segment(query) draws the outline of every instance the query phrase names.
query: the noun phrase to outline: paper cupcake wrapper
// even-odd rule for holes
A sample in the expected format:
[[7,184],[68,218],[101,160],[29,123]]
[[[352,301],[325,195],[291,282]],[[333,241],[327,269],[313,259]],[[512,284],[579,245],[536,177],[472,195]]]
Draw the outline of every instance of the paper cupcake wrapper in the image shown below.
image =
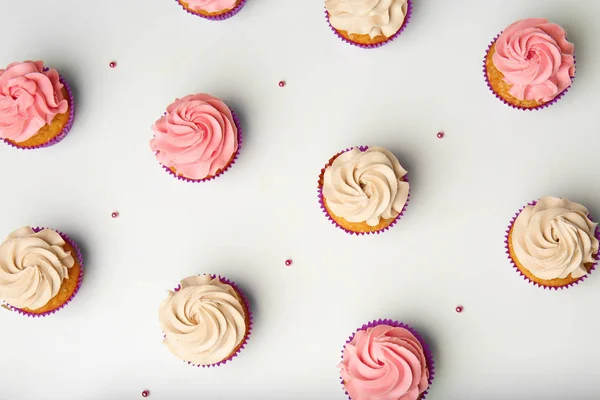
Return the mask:
[[184,7],[179,0],[175,0],[186,12],[192,15],[200,17],[209,20],[216,21],[220,21],[228,19],[232,17],[238,13],[242,8],[247,0],[242,0],[235,8],[225,13],[217,15],[211,16],[204,15],[191,11]]
[[[64,308],[68,304],[69,304],[76,295],[80,289],[81,284],[83,279],[83,273],[84,267],[83,258],[80,250],[76,243],[67,235],[65,233],[55,230],[63,239],[66,242],[74,248],[76,252],[76,256],[81,268],[76,288],[75,290],[69,299],[59,307],[51,311],[39,314],[32,313],[13,306],[7,303],[5,303],[10,310],[26,316],[34,318],[43,317],[53,314]],[[51,229],[49,228],[35,227],[31,229],[36,233],[44,229]]]
[[[208,274],[213,279],[218,278],[221,282],[232,286],[235,291],[240,295],[248,313],[248,332],[238,350],[233,354],[227,358],[217,363],[204,365],[198,365],[188,361],[183,360],[183,362],[195,367],[209,368],[213,367],[217,367],[223,365],[237,357],[238,357],[239,353],[244,349],[250,336],[252,331],[253,321],[253,316],[247,299],[239,287],[235,283],[224,277],[217,275],[212,274]],[[180,290],[180,284],[173,290],[177,292]],[[163,331],[163,335],[166,336]]]
[[[30,150],[48,147],[52,146],[58,143],[64,139],[67,135],[71,129],[73,124],[75,113],[75,105],[71,89],[67,82],[66,82],[62,76],[59,76],[59,81],[63,84],[66,91],[68,95],[67,99],[69,106],[69,110],[70,114],[66,125],[64,126],[62,131],[55,137],[49,141],[43,144],[34,146],[23,147],[13,143],[5,139],[4,138],[4,142],[12,147],[14,147],[23,150]],[[45,70],[49,70],[46,67]]]
[[[512,219],[506,231],[505,239],[504,243],[507,257],[516,271],[523,279],[531,283],[535,286],[549,290],[559,290],[566,289],[572,286],[577,285],[585,280],[595,269],[599,259],[600,259],[600,251],[596,254],[595,259],[596,261],[590,269],[587,274],[579,278],[575,281],[566,285],[557,287],[555,286],[547,286],[534,281],[521,272],[521,271],[517,266],[510,254],[509,245],[509,233],[517,218],[526,206],[535,206],[538,201],[532,201],[518,211]],[[594,235],[600,242],[600,225],[597,226]],[[588,215],[588,219],[592,220],[590,215]]]
[[397,38],[403,32],[407,25],[412,15],[412,0],[407,0],[407,10],[405,18],[403,23],[399,30],[385,41],[377,44],[364,44],[358,43],[348,39],[340,34],[332,25],[329,18],[329,14],[327,10],[325,10],[325,17],[328,24],[330,28],[336,36],[344,42],[357,47],[367,49],[372,49],[380,47],[391,42]]
[[[390,224],[386,227],[377,231],[369,232],[355,232],[347,229],[342,226],[336,221],[332,217],[327,210],[325,204],[323,193],[323,188],[318,181],[318,200],[322,211],[329,220],[333,225],[351,235],[359,235],[380,234],[387,231],[395,225],[400,219],[404,214],[410,199],[410,187],[407,199],[402,210]],[[366,151],[370,146],[355,146],[362,152]],[[342,154],[355,148],[356,147],[352,147],[335,154],[336,157]],[[406,182],[409,182],[408,174],[403,177]],[[325,167],[321,170],[321,174],[322,174],[327,167]]]
[[210,181],[220,176],[228,170],[235,164],[242,146],[243,139],[243,135],[241,125],[234,111],[230,109],[233,119],[235,125],[237,129],[238,148],[234,156],[232,161],[223,169],[215,175],[207,178],[199,179],[192,179],[179,175],[168,167],[161,164],[164,170],[177,179],[183,181],[193,183],[205,182]]
[[[435,365],[433,357],[429,347],[417,331],[409,325],[396,321],[388,319],[380,319],[371,321],[358,329],[350,336],[342,350],[342,361],[343,359],[344,351],[347,344],[352,341],[357,332],[369,329],[379,325],[388,325],[388,326],[404,328],[413,334],[421,344],[424,350],[427,366],[429,371],[428,388],[419,396],[418,400],[424,400],[432,384],[435,373]],[[349,399],[353,400],[345,389],[344,380],[341,378],[342,387]]]
[[[539,110],[549,107],[554,104],[564,96],[569,90],[574,81],[574,75],[571,79],[571,84],[560,93],[553,99],[545,103],[535,107],[529,108],[524,107],[515,105],[506,100],[496,92],[493,88],[488,76],[487,69],[487,57],[492,47],[497,40],[500,36],[502,32],[493,39],[488,46],[487,50],[483,59],[483,74],[488,88],[494,96],[505,104],[512,108],[522,110],[528,111]],[[575,54],[574,55],[574,65],[576,65]]]

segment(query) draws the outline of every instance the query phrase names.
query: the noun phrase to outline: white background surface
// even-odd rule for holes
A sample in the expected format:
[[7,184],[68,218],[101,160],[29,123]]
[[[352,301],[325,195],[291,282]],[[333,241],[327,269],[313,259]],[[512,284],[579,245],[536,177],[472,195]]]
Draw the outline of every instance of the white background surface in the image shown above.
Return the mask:
[[[23,225],[50,226],[70,234],[83,247],[86,267],[82,290],[68,307],[52,317],[34,320],[0,309],[0,400],[59,399],[63,400],[138,399],[143,388],[151,390],[151,399],[261,399],[345,400],[336,368],[344,342],[354,329],[373,318],[388,317],[412,324],[427,338],[435,354],[436,374],[428,399],[592,399],[600,397],[600,322],[597,316],[600,286],[598,271],[581,285],[562,292],[548,292],[526,284],[512,269],[504,254],[503,233],[513,213],[529,201],[545,195],[563,196],[586,205],[595,216],[600,215],[600,189],[597,183],[598,124],[600,1],[549,1],[415,0],[413,18],[400,38],[379,50],[365,51],[342,43],[330,32],[323,16],[322,0],[250,0],[239,14],[226,22],[210,22],[187,14],[171,0],[104,0],[100,2],[73,0],[0,0],[4,37],[0,51],[0,66],[27,59],[41,59],[61,72],[75,90],[77,113],[72,132],[56,147],[27,152],[0,145],[3,173],[1,236]],[[180,362],[162,345],[157,316],[158,304],[182,277],[205,272],[222,274],[237,282],[250,297],[256,323],[247,347],[235,361],[217,369],[197,369]],[[488,42],[508,24],[524,17],[545,17],[564,26],[577,51],[577,77],[571,91],[553,108],[531,113],[509,109],[488,92],[480,69]],[[392,230],[380,236],[350,237],[329,224],[317,205],[316,182],[321,166],[340,149],[361,144],[388,146],[398,157],[411,178],[411,199],[405,216]],[[203,91],[219,96],[239,114],[245,134],[239,161],[217,181],[189,185],[171,178],[157,164],[149,148],[150,127],[174,98]],[[465,306],[462,315],[453,311],[459,303]],[[288,257],[295,262],[290,269],[283,264]],[[435,137],[440,129],[447,134],[441,141]]]

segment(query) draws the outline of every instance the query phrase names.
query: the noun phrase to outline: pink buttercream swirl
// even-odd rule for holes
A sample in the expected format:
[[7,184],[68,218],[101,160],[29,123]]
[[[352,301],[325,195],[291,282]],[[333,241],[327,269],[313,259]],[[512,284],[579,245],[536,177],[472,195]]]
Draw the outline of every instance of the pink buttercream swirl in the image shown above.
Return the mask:
[[511,25],[503,31],[496,41],[496,50],[492,58],[494,65],[504,76],[504,80],[509,84],[513,85],[508,92],[519,100],[535,100],[539,102],[547,102],[553,99],[571,85],[571,79],[574,75],[574,45],[567,41],[564,29],[556,24],[550,23],[545,19],[524,19]]
[[342,362],[339,366],[346,391],[352,400],[417,400],[421,394],[427,390],[429,374],[424,350],[422,345],[416,337],[407,329],[383,324],[358,331],[344,349]]
[[175,169],[177,173],[191,179],[200,179],[216,175],[218,171],[226,167],[238,149],[237,128],[235,124],[231,110],[220,100],[207,94],[195,94],[177,100],[168,106],[166,114],[157,121],[152,127],[155,135],[150,144],[159,162],[166,167]]
[[210,13],[215,13],[219,12],[233,9],[235,7],[237,0],[184,0],[188,5],[189,8],[195,11],[204,11]]
[[60,81],[58,72],[53,69],[44,70],[44,65],[42,61],[26,61],[21,63],[12,63],[5,69],[0,69],[0,138],[11,140],[18,143],[23,142],[34,136],[45,124],[50,124],[56,115],[65,113],[68,109],[68,103],[62,92],[63,85]]

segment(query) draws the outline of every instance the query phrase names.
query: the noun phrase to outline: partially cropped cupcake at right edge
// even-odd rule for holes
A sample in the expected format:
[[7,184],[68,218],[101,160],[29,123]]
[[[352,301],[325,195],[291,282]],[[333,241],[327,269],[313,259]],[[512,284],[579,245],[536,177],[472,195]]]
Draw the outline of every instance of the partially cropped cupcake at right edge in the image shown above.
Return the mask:
[[358,47],[367,48],[374,48],[379,47],[390,42],[400,35],[409,21],[412,11],[412,5],[411,0],[325,0],[326,16],[328,23],[335,34],[345,42]]
[[393,320],[376,320],[362,326],[348,340],[342,352],[342,361],[339,365],[343,388],[351,400],[424,400],[434,377],[434,362],[429,349],[424,341],[414,329],[407,325]]
[[323,211],[336,226],[351,234],[363,234],[380,233],[392,227],[402,215],[407,205],[409,194],[409,185],[406,171],[395,156],[386,148],[361,146],[348,149],[333,156],[321,171],[318,182],[318,191],[320,204]]
[[511,107],[524,110],[530,110],[544,108],[558,101],[568,90],[575,75],[575,68],[574,45],[567,40],[565,30],[560,26],[545,19],[531,19],[517,21],[505,29],[489,46],[484,62],[484,74],[489,88],[498,98]]
[[224,20],[230,18],[238,13],[246,2],[246,0],[176,0],[187,12],[209,20]]
[[509,258],[519,273],[527,280],[538,286],[551,289],[567,288],[582,281],[594,270],[598,257],[600,231],[597,224],[591,220],[587,209],[582,205],[565,199],[552,197],[544,197],[531,203],[518,212],[509,227],[505,244]]
[[4,69],[0,69],[0,138],[10,145],[22,149],[33,149],[51,146],[59,142],[67,135],[71,128],[74,116],[74,105],[70,88],[56,70],[45,67],[42,61],[13,62]]

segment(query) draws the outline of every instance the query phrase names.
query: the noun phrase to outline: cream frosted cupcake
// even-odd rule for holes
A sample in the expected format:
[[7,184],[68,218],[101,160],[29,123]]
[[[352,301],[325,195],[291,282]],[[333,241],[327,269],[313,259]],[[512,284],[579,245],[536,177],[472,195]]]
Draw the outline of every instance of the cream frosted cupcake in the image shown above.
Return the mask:
[[71,128],[74,116],[74,102],[69,87],[56,70],[46,68],[42,61],[13,62],[4,69],[0,69],[0,138],[12,146],[23,149],[33,149],[51,146],[59,142],[67,135]]
[[56,312],[68,304],[78,291],[83,277],[83,263],[80,251],[74,242],[65,234],[46,228],[37,228],[23,227],[11,233],[8,237],[0,246],[0,298],[7,303],[9,308],[22,314],[34,317],[45,316]]
[[236,160],[242,141],[242,132],[237,118],[231,109],[216,97],[202,93],[177,99],[167,107],[165,114],[152,126],[154,137],[150,142],[150,146],[160,164],[172,175],[181,180],[192,182],[199,182],[211,180],[225,172]]
[[244,5],[246,0],[176,0],[187,12],[210,20],[224,20],[230,18],[238,13]]
[[396,223],[405,210],[409,195],[409,185],[406,171],[400,164],[397,158],[387,149],[380,147],[359,146],[342,152],[333,156],[321,171],[318,184],[319,201],[324,212],[334,224],[348,233],[355,234],[366,234],[383,232]]
[[345,42],[363,48],[374,48],[379,47],[393,40],[401,34],[409,20],[412,13],[411,0],[325,0],[326,16],[329,24],[335,34]]
[[181,281],[179,287],[169,293],[168,298],[162,302],[159,311],[159,321],[164,334],[164,343],[174,355],[190,364],[198,366],[217,366],[223,364],[237,356],[246,343],[251,331],[252,318],[247,302],[236,285],[224,278],[212,275],[201,275],[186,278]]
[[538,286],[555,289],[569,287],[582,281],[594,269],[598,255],[600,232],[596,224],[590,220],[588,210],[583,206],[565,199],[550,197],[544,197],[529,204],[518,213],[510,224],[505,242],[509,258],[523,277]]

